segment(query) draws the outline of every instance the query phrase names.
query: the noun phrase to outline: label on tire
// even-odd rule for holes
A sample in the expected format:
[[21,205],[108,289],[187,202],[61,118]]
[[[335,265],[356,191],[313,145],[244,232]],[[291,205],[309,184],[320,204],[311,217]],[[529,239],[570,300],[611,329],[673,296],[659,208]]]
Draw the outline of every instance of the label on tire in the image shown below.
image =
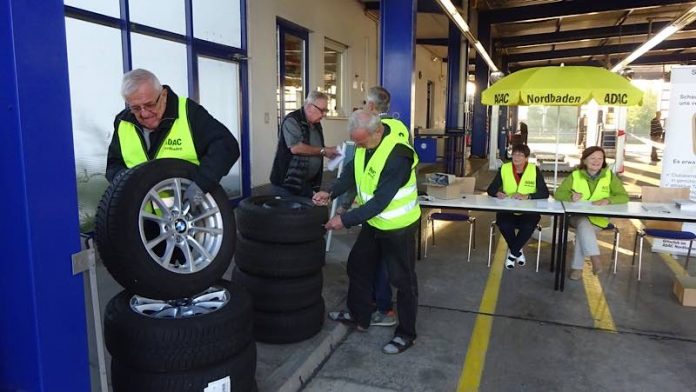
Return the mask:
[[231,381],[229,376],[209,383],[203,392],[231,392]]

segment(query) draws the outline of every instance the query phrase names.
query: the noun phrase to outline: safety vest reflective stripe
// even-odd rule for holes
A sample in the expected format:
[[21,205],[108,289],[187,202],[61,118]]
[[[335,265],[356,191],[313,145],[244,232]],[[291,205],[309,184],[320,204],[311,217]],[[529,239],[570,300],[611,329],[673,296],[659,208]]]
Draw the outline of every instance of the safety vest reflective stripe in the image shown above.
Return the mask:
[[[578,169],[572,172],[573,180],[572,191],[582,194],[582,200],[593,201],[605,199],[609,197],[610,195],[611,171],[607,169],[602,169],[604,172],[598,181],[594,192],[590,192],[589,183],[584,177]],[[595,225],[602,228],[606,228],[610,224],[609,218],[597,216],[589,216],[588,219]]]
[[392,219],[406,214],[412,210],[418,205],[417,201],[412,201],[408,204],[403,206],[395,209],[378,214],[379,217],[383,219]]
[[[400,188],[392,200],[399,200],[409,196],[412,192],[417,191],[417,187],[415,185],[413,186]],[[373,195],[370,195],[366,193],[361,193],[361,196],[365,202],[370,201],[373,197]]]
[[[186,97],[179,97],[178,108],[178,116],[158,150],[155,159],[168,158],[174,158],[186,160],[197,165],[200,163],[195,148],[187,115],[186,102]],[[149,160],[143,144],[138,134],[138,131],[133,123],[122,120],[119,124],[118,130],[119,140],[123,159],[126,167],[131,168]]]
[[501,170],[501,177],[503,185],[503,192],[509,196],[518,193],[523,195],[527,195],[536,193],[536,167],[533,163],[528,163],[520,179],[520,184],[515,180],[514,167],[512,163],[509,162],[502,165]]

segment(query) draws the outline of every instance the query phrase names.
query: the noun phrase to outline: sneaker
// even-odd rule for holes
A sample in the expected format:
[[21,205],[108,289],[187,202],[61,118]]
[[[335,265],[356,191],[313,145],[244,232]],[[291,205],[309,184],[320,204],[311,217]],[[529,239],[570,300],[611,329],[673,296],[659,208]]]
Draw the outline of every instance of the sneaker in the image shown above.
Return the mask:
[[370,326],[385,326],[387,327],[396,325],[397,321],[395,311],[391,310],[386,313],[381,313],[383,312],[377,310],[377,311],[373,312],[371,317],[371,321]]
[[388,354],[397,354],[401,353],[411,347],[415,343],[415,339],[408,339],[400,336],[396,336],[382,348],[383,353]]
[[583,271],[580,269],[572,269],[570,274],[569,279],[574,280],[580,280],[582,277]]
[[508,269],[512,269],[515,267],[516,257],[512,255],[510,251],[508,250],[506,259],[505,264],[505,268]]
[[520,250],[520,254],[517,258],[517,264],[520,266],[524,266],[526,263],[526,259],[523,252],[521,251]]
[[367,331],[367,327],[363,327],[357,323],[357,321],[351,316],[350,312],[346,311],[333,311],[328,313],[328,318],[334,321],[337,321],[351,327],[355,327],[358,331],[363,332]]

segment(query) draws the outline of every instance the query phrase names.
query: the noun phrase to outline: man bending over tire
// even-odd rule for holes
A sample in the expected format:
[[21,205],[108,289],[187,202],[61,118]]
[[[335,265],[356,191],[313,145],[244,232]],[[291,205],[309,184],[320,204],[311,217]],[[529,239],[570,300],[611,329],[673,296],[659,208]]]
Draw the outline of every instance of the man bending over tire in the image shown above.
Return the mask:
[[414,344],[416,337],[415,329],[418,291],[415,270],[415,236],[421,213],[417,200],[416,176],[415,169],[418,163],[417,155],[406,139],[391,131],[388,126],[381,123],[379,115],[359,109],[351,114],[348,126],[351,138],[356,144],[355,157],[329,193],[322,191],[314,195],[313,200],[316,205],[327,205],[331,199],[339,196],[350,189],[355,189],[358,208],[332,218],[325,225],[326,230],[335,230],[362,224],[361,230],[348,258],[347,269],[349,284],[347,301],[348,311],[329,312],[329,318],[354,326],[360,331],[365,331],[369,327],[373,310],[372,297],[375,272],[380,261],[386,262],[390,284],[397,289],[397,314],[399,322],[392,340],[383,347],[382,351],[387,354],[397,354],[406,350]]
[[114,123],[114,132],[107,156],[106,178],[110,183],[124,170],[153,159],[164,158],[176,158],[186,160],[199,166],[193,178],[194,182],[185,191],[184,199],[191,204],[197,204],[207,192],[227,174],[240,155],[238,142],[229,130],[211,115],[202,106],[188,98],[177,96],[168,85],[163,86],[154,74],[144,69],[136,69],[124,74],[122,84],[121,93],[127,105],[126,109],[117,114]]

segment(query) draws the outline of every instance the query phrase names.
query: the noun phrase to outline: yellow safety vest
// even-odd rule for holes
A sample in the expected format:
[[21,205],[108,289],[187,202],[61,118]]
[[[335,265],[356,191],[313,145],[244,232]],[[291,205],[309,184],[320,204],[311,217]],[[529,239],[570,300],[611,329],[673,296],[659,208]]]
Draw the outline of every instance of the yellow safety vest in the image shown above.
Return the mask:
[[503,191],[506,195],[510,196],[516,193],[524,195],[528,195],[536,193],[536,167],[534,164],[528,163],[521,177],[519,185],[516,181],[514,173],[514,167],[512,163],[509,162],[502,165],[501,170],[501,175],[503,186]]
[[[590,192],[589,183],[579,170],[572,171],[573,182],[572,189],[574,192],[582,194],[582,200],[594,201],[604,199],[610,196],[611,171],[605,168],[599,179],[594,192]],[[595,225],[602,228],[606,228],[610,224],[609,218],[597,216],[589,216],[588,219]]]
[[394,134],[407,141],[407,143],[410,139],[410,133],[408,129],[403,122],[399,120],[391,118],[380,119],[382,123],[387,125],[390,129],[390,134]]
[[368,220],[370,225],[381,230],[393,230],[403,228],[408,226],[420,218],[420,207],[417,201],[417,190],[415,170],[418,163],[418,157],[407,141],[391,131],[382,141],[367,164],[365,164],[366,149],[361,147],[356,149],[354,161],[354,171],[357,190],[357,202],[360,207],[373,198],[388,156],[397,144],[407,146],[413,153],[413,161],[410,177],[406,184],[401,187],[386,208],[379,214]]
[[[185,160],[195,164],[199,166],[199,160],[195,148],[187,115],[186,101],[186,97],[179,97],[178,108],[178,117],[174,122],[166,137],[161,144],[154,159],[169,158],[175,158]],[[133,123],[123,120],[119,122],[118,133],[122,156],[125,163],[126,167],[131,168],[149,160],[144,146],[138,134],[138,131]]]

